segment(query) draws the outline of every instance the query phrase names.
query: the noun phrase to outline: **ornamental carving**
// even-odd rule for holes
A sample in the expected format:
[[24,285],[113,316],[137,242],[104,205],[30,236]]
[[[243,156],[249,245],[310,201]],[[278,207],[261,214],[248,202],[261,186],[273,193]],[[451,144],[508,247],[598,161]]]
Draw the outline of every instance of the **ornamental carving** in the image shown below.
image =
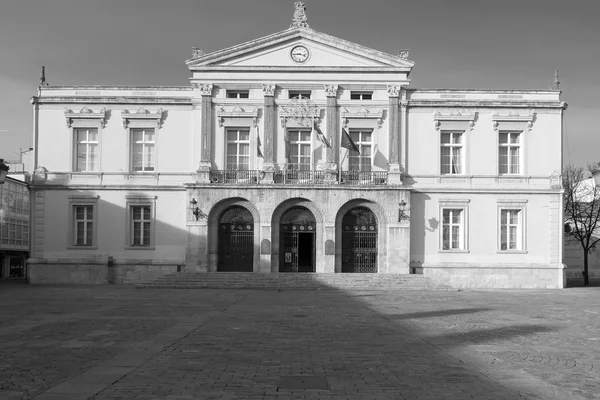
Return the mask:
[[404,60],[408,59],[409,54],[409,50],[407,49],[403,49],[399,51],[397,56],[402,59]]
[[193,58],[201,57],[201,56],[205,55],[205,53],[202,49],[195,47],[194,47],[192,51],[193,53]]
[[398,97],[400,96],[401,86],[399,85],[388,85],[387,88],[387,92],[389,97]]
[[467,109],[457,108],[453,108],[445,111],[438,111],[434,112],[434,126],[436,130],[439,130],[441,125],[441,121],[463,121],[467,123],[469,130],[472,130],[474,126],[474,122],[476,118],[476,112]]
[[551,188],[560,188],[562,187],[561,182],[561,174],[557,171],[556,170],[552,172],[549,177],[549,181]]
[[202,83],[194,83],[192,84],[195,89],[199,89],[202,96],[212,96],[212,92],[213,86],[212,84]]
[[163,123],[163,116],[164,110],[161,108],[155,112],[151,112],[150,110],[141,107],[135,111],[123,110],[121,112],[123,122],[123,126],[126,130],[132,120],[138,121],[140,120],[155,121],[157,128],[161,128]]
[[338,85],[336,85],[326,84],[325,87],[326,96],[329,97],[336,97],[337,95]]
[[504,109],[502,110],[493,110],[492,113],[493,129],[497,131],[499,126],[499,122],[523,122],[526,124],[527,130],[531,131],[536,114],[532,109]]
[[73,121],[78,119],[89,120],[99,120],[101,127],[105,128],[107,111],[105,107],[97,112],[95,112],[87,107],[83,107],[79,112],[75,112],[70,109],[65,109],[65,116],[68,129],[72,127]]
[[262,85],[263,93],[264,96],[273,96],[275,95],[275,91],[276,85],[272,83],[267,83],[269,84],[264,84]]
[[221,105],[217,110],[217,116],[218,122],[220,127],[224,126],[225,118],[252,118],[253,127],[257,127],[258,111],[258,107],[235,104],[236,105],[231,106]]
[[354,119],[376,119],[377,128],[381,128],[383,121],[383,108],[368,108],[362,105],[358,107],[343,107],[341,111],[342,123],[344,127],[348,126],[349,120]]
[[303,127],[313,127],[316,119],[320,118],[321,110],[316,104],[309,99],[303,98],[294,98],[286,105],[282,105],[279,113],[281,120],[281,125],[284,129],[287,125],[287,120],[291,119],[299,125]]
[[300,1],[296,1],[294,4],[295,8],[292,21],[290,28],[310,28],[307,21],[306,11],[306,7],[304,3]]

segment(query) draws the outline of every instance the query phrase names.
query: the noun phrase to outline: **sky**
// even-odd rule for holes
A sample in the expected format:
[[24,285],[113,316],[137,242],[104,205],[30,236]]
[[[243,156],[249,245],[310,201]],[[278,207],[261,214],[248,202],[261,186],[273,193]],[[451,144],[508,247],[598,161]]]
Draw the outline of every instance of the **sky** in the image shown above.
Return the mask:
[[[309,26],[315,30],[392,54],[402,49],[410,49],[409,60],[416,62],[410,77],[412,88],[549,89],[554,79],[554,70],[559,69],[561,99],[569,104],[565,119],[564,162],[581,166],[600,161],[600,130],[594,117],[600,112],[600,25],[597,21],[600,5],[597,0],[506,0],[500,1],[478,0],[305,0]],[[46,67],[46,79],[52,86],[89,85],[188,86],[190,74],[184,61],[192,57],[192,47],[198,47],[208,53],[287,29],[291,22],[295,0],[50,0],[3,0],[0,7],[0,158],[18,159],[19,148],[28,149],[32,144],[32,113],[29,101],[36,93],[42,64]]]

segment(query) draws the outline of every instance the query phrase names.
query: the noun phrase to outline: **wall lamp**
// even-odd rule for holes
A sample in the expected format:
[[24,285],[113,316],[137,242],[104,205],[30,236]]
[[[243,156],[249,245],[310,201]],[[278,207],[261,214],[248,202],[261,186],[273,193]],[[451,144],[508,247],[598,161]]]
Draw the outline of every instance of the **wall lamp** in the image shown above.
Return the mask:
[[199,217],[204,217],[206,216],[201,210],[198,205],[198,203],[196,199],[194,198],[192,198],[190,202],[190,208],[194,216],[196,221],[197,221],[201,218]]
[[10,167],[5,164],[4,163],[4,159],[0,159],[0,185],[5,183],[8,172],[10,169]]
[[398,217],[398,222],[402,222],[410,219],[410,217],[405,211],[406,203],[403,199],[399,204]]

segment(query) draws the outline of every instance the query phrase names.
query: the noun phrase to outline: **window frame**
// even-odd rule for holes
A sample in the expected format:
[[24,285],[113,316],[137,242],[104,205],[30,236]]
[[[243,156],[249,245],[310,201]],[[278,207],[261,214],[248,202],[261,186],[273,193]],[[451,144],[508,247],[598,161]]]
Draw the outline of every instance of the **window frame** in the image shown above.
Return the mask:
[[[523,156],[524,152],[523,145],[523,140],[524,136],[522,130],[499,130],[497,134],[497,155],[498,159],[497,168],[497,172],[499,176],[522,176],[524,168],[524,160]],[[517,169],[518,167],[518,172],[511,172],[510,153],[511,148],[518,148],[519,152]],[[501,172],[500,153],[501,148],[507,148],[507,162],[506,167],[508,172]],[[516,134],[518,138],[518,144],[511,144],[510,139],[512,134]],[[503,134],[507,134],[507,143],[500,143],[500,136]]]
[[[73,116],[69,118],[70,123],[68,125],[70,132],[71,149],[70,154],[70,166],[72,172],[78,174],[96,174],[102,171],[102,140],[105,120],[103,116],[92,114],[88,114],[96,118],[78,118],[79,114],[72,114]],[[97,132],[97,157],[96,170],[92,171],[77,171],[77,147],[78,143],[77,136],[77,131],[80,129],[95,129]]]
[[[469,253],[469,207],[470,199],[441,199],[439,202],[439,217],[440,224],[439,235],[438,252],[443,253]],[[460,233],[460,238],[461,244],[460,248],[452,249],[454,248],[444,249],[444,210],[461,210]]]
[[[135,174],[153,174],[157,173],[157,141],[158,129],[153,127],[134,127],[129,127],[129,169],[130,173]],[[138,131],[143,131],[143,137],[145,138],[146,133],[144,132],[152,130],[153,134],[153,138],[152,142],[144,140],[141,143],[144,150],[146,143],[152,143],[153,155],[152,154],[153,163],[152,170],[145,170],[144,165],[142,170],[136,171],[134,168],[134,154],[137,142],[134,141],[134,134]],[[144,152],[142,152],[142,165],[144,162]]]
[[[374,129],[370,128],[357,128],[348,128],[348,134],[352,137],[353,133],[359,133],[359,141],[352,139],[359,149],[361,155],[354,155],[354,152],[348,152],[348,171],[368,172],[373,172],[373,166],[374,133]],[[367,147],[367,144],[370,149],[369,162],[369,171],[364,171],[362,168],[363,165],[360,161],[367,158],[367,156],[363,156],[363,147]],[[358,165],[360,169],[351,169],[352,165],[350,161],[355,159],[358,159],[359,161]],[[362,133],[370,133],[370,141],[365,143],[362,139]]]
[[[152,197],[144,196],[126,196],[126,223],[125,250],[155,250],[156,223],[156,196]],[[137,245],[133,244],[133,223],[134,225],[133,216],[133,207],[150,207],[150,239],[148,245]]]
[[[312,91],[310,90],[288,90],[288,99],[298,98],[307,99],[311,99],[312,95]],[[296,94],[295,96],[293,95]]]
[[[497,207],[497,253],[502,254],[523,254],[527,253],[527,231],[526,227],[527,223],[527,219],[526,208],[527,200],[498,200]],[[517,228],[518,242],[517,249],[502,249],[502,211],[518,211],[518,224]]]
[[[303,128],[286,128],[286,136],[288,143],[290,147],[289,151],[291,159],[287,160],[287,165],[288,169],[292,169],[298,171],[312,171],[314,166],[314,153],[313,132],[311,129]],[[291,162],[292,157],[292,146],[293,144],[297,146],[298,150],[300,145],[309,145],[309,161],[307,170],[303,170],[297,167],[300,165],[306,165],[306,163],[295,163]],[[302,132],[309,132],[309,139],[306,141],[297,141],[293,142],[290,139],[290,132],[298,132],[299,135],[301,131]],[[298,158],[300,157],[300,153],[298,151]],[[295,166],[295,168],[290,168],[291,166]]]
[[[350,100],[360,100],[364,101],[373,100],[373,91],[350,91]],[[364,98],[365,94],[369,98]],[[357,98],[352,98],[354,97],[359,97]]]
[[[74,142],[73,151],[74,151],[73,158],[74,163],[72,167],[73,171],[79,173],[96,173],[100,171],[99,165],[100,161],[99,152],[100,152],[99,129],[98,127],[73,127]],[[92,170],[87,169],[87,165],[89,164],[89,148],[88,144],[96,143],[96,168]],[[78,167],[79,166],[78,149],[80,143],[85,143],[86,145],[86,156],[85,160],[86,168],[85,170],[79,170]],[[87,135],[89,138],[89,133],[90,129],[96,131],[96,140],[95,142],[87,140],[83,142],[80,142],[78,138],[78,133],[81,131],[88,131]]]
[[[230,170],[241,171],[239,168],[239,156],[240,158],[239,149],[239,144],[248,144],[248,155],[247,153],[248,163],[247,161],[248,168],[245,170],[252,170],[253,165],[252,140],[252,127],[244,126],[226,126],[224,130],[225,132],[225,136],[224,141],[225,145],[224,160],[224,170]],[[229,169],[228,166],[229,165],[228,160],[229,156],[228,149],[230,143],[235,143],[237,151],[236,160],[236,169]],[[230,131],[234,131],[238,132],[237,136],[238,138],[234,141],[230,142],[228,138],[228,134]],[[239,140],[239,133],[241,131],[247,131],[248,135],[248,141],[243,141]]]
[[[80,195],[78,196],[69,196],[69,223],[67,243],[67,249],[94,250],[98,248],[98,210],[99,196],[95,195]],[[76,207],[87,207],[92,206],[92,242],[88,245],[77,245],[77,231],[75,227],[76,221]]]
[[[249,99],[250,90],[240,90],[234,89],[236,90],[226,90],[225,98],[230,99]],[[232,95],[236,94],[235,95],[237,96],[230,96]]]
[[[458,129],[444,129],[440,130],[439,139],[439,174],[442,176],[464,176],[466,168],[466,131]],[[442,158],[443,157],[442,150],[444,148],[450,148],[450,157],[449,172],[442,172],[443,167]],[[454,173],[452,171],[454,164],[452,163],[453,157],[453,148],[459,148],[460,154],[459,172]],[[452,140],[455,134],[460,134],[460,143],[458,144],[453,143]],[[450,139],[449,143],[443,143],[442,140],[444,134],[450,134]]]

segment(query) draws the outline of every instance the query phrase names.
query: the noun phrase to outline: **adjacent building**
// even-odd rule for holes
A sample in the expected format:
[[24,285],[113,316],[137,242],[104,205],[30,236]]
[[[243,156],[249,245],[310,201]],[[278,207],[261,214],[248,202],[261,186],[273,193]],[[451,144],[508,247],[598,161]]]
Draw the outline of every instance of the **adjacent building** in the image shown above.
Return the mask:
[[208,54],[197,48],[186,62],[191,74],[188,87],[41,86],[32,101],[34,116],[33,242],[30,263],[32,282],[130,283],[177,271],[244,271],[258,273],[338,273],[423,274],[456,287],[563,287],[564,281],[562,258],[562,206],[560,176],[562,157],[562,118],[566,106],[557,90],[412,89],[409,78],[414,65],[405,50],[392,55],[310,29],[302,2],[297,2],[291,27],[283,31]]
[[27,279],[26,261],[29,255],[29,237],[30,233],[29,226],[30,206],[28,185],[26,181],[15,179],[10,175],[6,177],[4,184],[0,184],[0,279],[4,280],[11,279]]

